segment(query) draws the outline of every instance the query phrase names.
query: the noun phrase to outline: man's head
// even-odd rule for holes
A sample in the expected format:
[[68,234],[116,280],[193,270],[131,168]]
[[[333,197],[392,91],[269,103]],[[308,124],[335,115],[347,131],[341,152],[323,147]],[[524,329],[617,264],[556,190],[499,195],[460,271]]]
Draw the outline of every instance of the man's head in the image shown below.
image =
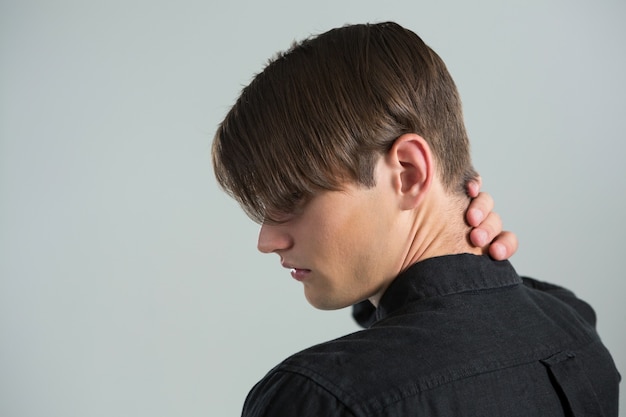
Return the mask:
[[217,131],[213,144],[213,160],[216,176],[221,186],[238,200],[249,216],[259,222],[280,222],[283,217],[292,213],[319,190],[342,190],[347,183],[370,187],[374,185],[374,170],[376,163],[403,134],[414,133],[424,138],[432,150],[438,177],[447,192],[463,194],[466,180],[476,175],[471,165],[468,140],[464,125],[460,100],[456,87],[443,62],[416,34],[394,23],[349,26],[338,28],[296,44],[289,50],[279,55],[247,86]]
[[276,58],[246,87],[218,130],[213,145],[213,159],[216,176],[223,188],[236,198],[251,217],[262,223],[257,247],[263,252],[278,254],[284,267],[292,269],[292,276],[304,284],[305,294],[311,304],[322,309],[341,308],[367,299],[376,304],[388,286],[400,272],[421,259],[473,250],[466,246],[467,227],[461,218],[467,202],[464,188],[466,180],[476,175],[471,164],[459,97],[456,88],[441,59],[413,33],[393,23],[357,25],[335,29],[296,45]]

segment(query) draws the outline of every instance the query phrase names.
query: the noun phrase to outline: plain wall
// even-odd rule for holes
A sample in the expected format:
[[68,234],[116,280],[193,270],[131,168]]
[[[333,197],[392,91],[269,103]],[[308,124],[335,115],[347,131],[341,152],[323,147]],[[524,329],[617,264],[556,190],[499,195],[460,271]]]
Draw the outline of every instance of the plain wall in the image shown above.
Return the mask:
[[172,1],[85,1],[1,0],[0,5],[0,415],[9,417],[238,416],[245,396],[253,384],[284,357],[308,346],[356,330],[348,310],[320,312],[307,305],[300,287],[279,264],[277,257],[256,253],[257,228],[216,185],[209,159],[213,133],[242,88],[276,51],[287,48],[292,41],[348,23],[395,20],[421,35],[445,60],[462,94],[475,163],[508,229],[517,233],[521,247],[512,260],[519,273],[567,286],[595,306],[600,333],[622,372],[626,372],[626,278],[623,267],[626,204],[625,121],[626,115],[626,3],[622,0],[430,1]]

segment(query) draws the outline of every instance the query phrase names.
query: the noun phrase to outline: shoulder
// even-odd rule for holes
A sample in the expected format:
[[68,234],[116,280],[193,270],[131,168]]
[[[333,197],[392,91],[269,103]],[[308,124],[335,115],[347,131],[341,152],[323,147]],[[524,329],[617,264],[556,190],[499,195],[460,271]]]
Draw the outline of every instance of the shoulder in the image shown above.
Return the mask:
[[594,327],[596,324],[596,315],[594,309],[586,302],[580,299],[571,291],[565,288],[549,283],[526,277],[522,277],[524,286],[537,292],[545,294],[557,299],[561,302],[567,305],[583,318],[586,323]]
[[283,416],[316,417],[320,416],[337,417],[355,417],[349,405],[345,403],[349,393],[340,393],[335,387],[330,385],[321,375],[316,378],[315,374],[308,368],[290,364],[285,361],[272,370],[259,382],[253,387],[246,399],[242,415],[244,417],[259,417],[264,416],[279,417]]
[[[361,331],[313,346],[289,357],[269,372],[249,393],[245,403],[243,417],[270,416],[293,416],[306,417],[310,416],[349,417],[371,414],[371,407],[377,404],[376,399],[380,394],[377,381],[385,367],[384,355],[385,349],[381,349],[380,340],[375,334],[372,329]],[[400,359],[395,355],[390,355],[395,360]]]
[[428,334],[420,332],[424,344],[412,343],[406,327],[381,326],[356,332],[346,336],[310,347],[286,359],[267,374],[250,392],[245,403],[243,417],[273,416],[293,416],[306,417],[310,416],[349,417],[373,415],[389,405],[430,385],[433,377],[439,378],[437,370],[426,369],[421,365],[426,361],[414,360],[414,356],[423,357],[427,355],[424,349],[433,343]]

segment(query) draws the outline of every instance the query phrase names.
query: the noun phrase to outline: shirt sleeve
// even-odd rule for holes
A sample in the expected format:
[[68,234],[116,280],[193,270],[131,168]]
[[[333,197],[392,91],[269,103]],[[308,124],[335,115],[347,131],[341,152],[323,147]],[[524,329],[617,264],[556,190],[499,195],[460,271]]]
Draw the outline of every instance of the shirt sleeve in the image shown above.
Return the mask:
[[304,376],[296,373],[274,370],[254,386],[248,395],[243,408],[242,417],[354,417],[354,415],[337,397],[315,382]]

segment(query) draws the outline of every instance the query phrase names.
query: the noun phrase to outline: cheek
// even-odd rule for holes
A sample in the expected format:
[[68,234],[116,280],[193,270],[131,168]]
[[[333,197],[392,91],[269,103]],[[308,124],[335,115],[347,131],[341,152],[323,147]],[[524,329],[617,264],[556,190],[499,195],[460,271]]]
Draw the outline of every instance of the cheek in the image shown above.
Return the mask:
[[305,295],[310,304],[321,309],[331,309],[345,307],[369,297],[378,290],[380,278],[384,276],[386,251],[383,245],[388,239],[389,226],[383,220],[387,217],[380,214],[379,202],[361,198],[357,200],[345,201],[340,205],[333,206],[331,210],[319,210],[320,215],[310,219],[309,239],[305,240],[306,251],[315,257],[311,259],[317,268],[318,275],[305,286]]
[[349,268],[354,267],[354,263],[362,257],[362,253],[367,252],[372,239],[376,238],[372,234],[370,229],[371,225],[359,211],[350,211],[334,218],[333,221],[322,226],[319,231],[320,240],[320,245],[324,247],[329,257],[336,261],[342,261],[343,266]]
[[363,228],[353,216],[334,216],[332,222],[325,222],[316,228],[316,232],[307,243],[311,253],[315,253],[314,262],[317,268],[315,279],[305,284],[305,295],[310,304],[318,308],[325,309],[341,308],[353,304],[360,293],[359,283],[363,280],[364,262],[367,258],[369,242],[363,238]]
[[338,282],[336,284],[351,292],[360,293],[375,279],[378,272],[379,256],[381,251],[379,246],[384,241],[376,219],[362,211],[353,211],[350,216],[345,217],[336,226],[335,238],[327,243],[332,252],[328,254],[334,259]]

